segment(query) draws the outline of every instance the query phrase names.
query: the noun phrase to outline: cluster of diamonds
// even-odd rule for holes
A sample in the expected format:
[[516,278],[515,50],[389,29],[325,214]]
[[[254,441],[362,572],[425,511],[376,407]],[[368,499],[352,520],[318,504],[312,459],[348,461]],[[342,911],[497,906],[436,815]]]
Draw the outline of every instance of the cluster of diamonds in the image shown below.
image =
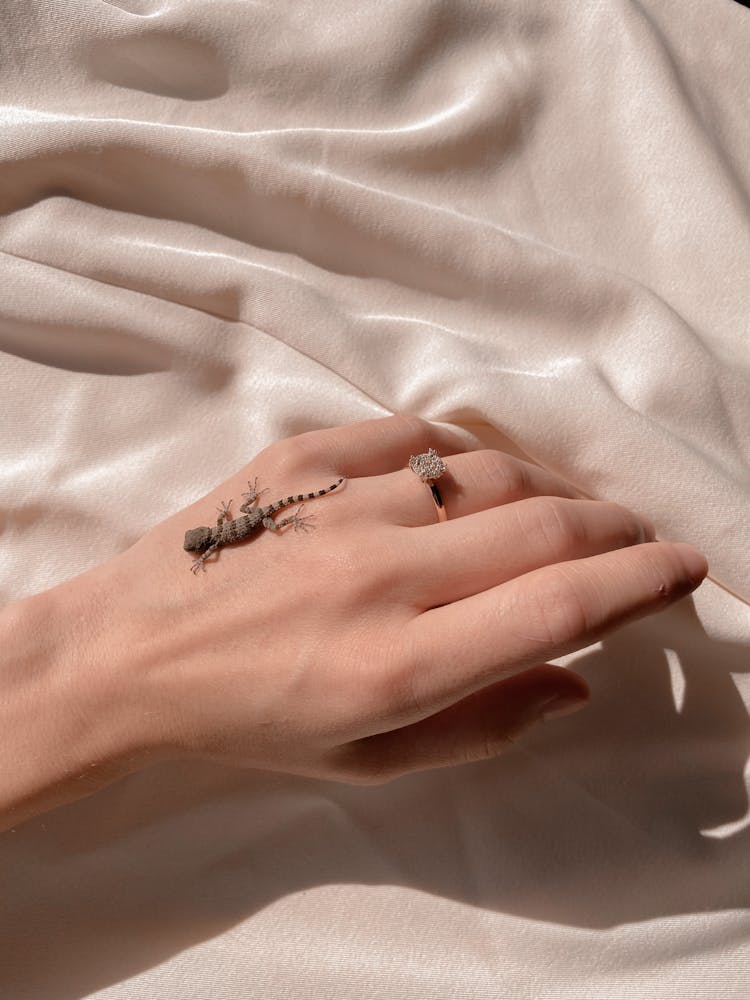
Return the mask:
[[417,475],[424,481],[434,480],[440,477],[446,470],[447,466],[434,449],[430,448],[428,452],[410,457],[409,466],[413,472]]

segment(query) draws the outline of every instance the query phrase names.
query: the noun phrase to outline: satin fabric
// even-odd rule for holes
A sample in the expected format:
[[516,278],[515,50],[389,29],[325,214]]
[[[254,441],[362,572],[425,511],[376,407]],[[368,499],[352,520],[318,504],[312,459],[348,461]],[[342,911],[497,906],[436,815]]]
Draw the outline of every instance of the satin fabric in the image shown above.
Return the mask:
[[192,764],[153,768],[0,837],[0,994],[9,998],[385,997],[594,998],[748,996],[748,647],[750,643],[750,348],[748,344],[750,11],[729,0],[552,0],[331,2],[4,0],[0,76],[0,378],[1,601],[43,590],[101,562],[235,471],[268,442],[305,430],[407,410],[450,424],[560,473],[594,498],[617,500],[651,516],[660,538],[688,540],[708,555],[711,577],[692,598],[568,658],[593,689],[586,711],[537,728],[496,761],[411,776],[384,787],[363,788]]

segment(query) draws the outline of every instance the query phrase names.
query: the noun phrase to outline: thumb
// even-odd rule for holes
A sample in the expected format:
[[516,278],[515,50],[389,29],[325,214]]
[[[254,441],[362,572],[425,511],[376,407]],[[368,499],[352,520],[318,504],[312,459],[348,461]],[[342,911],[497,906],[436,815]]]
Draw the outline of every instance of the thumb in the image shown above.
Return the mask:
[[583,678],[569,669],[549,664],[544,664],[521,672],[478,691],[434,715],[402,728],[370,736],[348,745],[347,760],[340,762],[354,779],[370,783],[383,782],[411,772],[487,759],[496,756],[511,744],[516,736],[537,722],[573,712],[585,705],[590,697],[589,687]]

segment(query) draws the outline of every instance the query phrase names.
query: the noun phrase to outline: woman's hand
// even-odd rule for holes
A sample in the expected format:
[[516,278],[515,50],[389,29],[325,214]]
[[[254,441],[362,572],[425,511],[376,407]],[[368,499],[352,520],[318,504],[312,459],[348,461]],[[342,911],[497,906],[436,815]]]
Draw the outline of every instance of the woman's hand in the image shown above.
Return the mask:
[[[78,720],[120,712],[108,731],[118,734],[102,768],[102,784],[151,759],[194,755],[227,763],[360,783],[380,782],[420,769],[472,761],[497,754],[515,734],[546,714],[586,703],[588,687],[573,671],[543,663],[595,641],[628,621],[659,611],[696,588],[707,572],[706,560],[687,545],[655,541],[651,522],[614,503],[587,500],[558,477],[496,450],[467,451],[457,435],[413,416],[399,416],[304,434],[272,445],[211,494],[155,527],[123,554],[44,595],[51,631],[61,622],[84,624],[88,637],[83,655],[62,657],[65,673],[79,685]],[[305,505],[304,515],[314,515],[314,531],[259,531],[244,541],[221,549],[197,576],[189,571],[192,557],[181,548],[185,530],[213,522],[219,501],[233,496],[235,516],[249,480],[269,489],[259,503],[327,487],[342,475],[349,478],[338,490]],[[407,467],[408,458],[433,446],[449,465],[439,484],[449,519],[439,524],[429,491]],[[70,773],[91,767],[92,747],[79,747]]]

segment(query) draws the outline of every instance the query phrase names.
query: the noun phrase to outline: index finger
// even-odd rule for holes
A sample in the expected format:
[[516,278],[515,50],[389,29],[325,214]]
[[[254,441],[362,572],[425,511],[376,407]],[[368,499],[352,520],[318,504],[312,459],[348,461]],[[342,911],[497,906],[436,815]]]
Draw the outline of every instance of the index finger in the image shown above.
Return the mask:
[[386,699],[391,701],[383,710],[402,725],[422,719],[491,684],[528,667],[584,647],[633,620],[658,612],[695,589],[708,572],[706,558],[686,543],[652,542],[539,568],[470,597],[424,611],[413,619],[402,633],[404,664],[395,668],[400,673],[383,678]]

